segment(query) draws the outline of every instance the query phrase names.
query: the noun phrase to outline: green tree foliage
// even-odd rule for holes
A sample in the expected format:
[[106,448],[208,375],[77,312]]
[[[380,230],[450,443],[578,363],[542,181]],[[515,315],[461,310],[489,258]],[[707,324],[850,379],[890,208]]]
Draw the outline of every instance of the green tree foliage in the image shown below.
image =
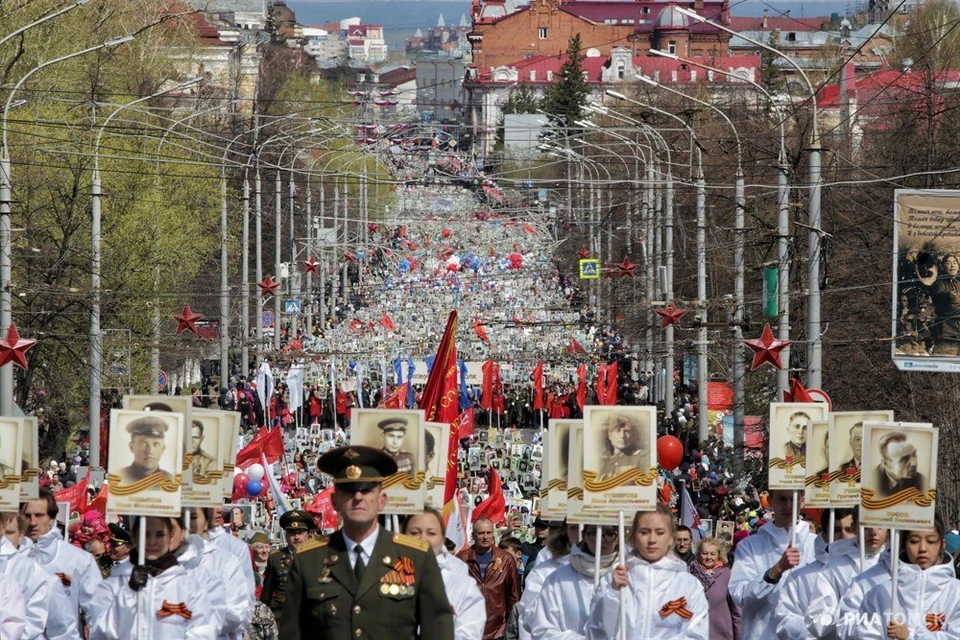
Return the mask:
[[[760,82],[772,91],[782,91],[786,84],[783,72],[778,65],[779,56],[765,49],[760,49]],[[772,48],[776,48],[776,35],[772,32],[766,44]]]
[[583,108],[590,91],[589,86],[583,75],[582,63],[586,56],[582,51],[580,34],[578,33],[569,41],[565,60],[560,70],[560,80],[546,89],[542,103],[543,109],[548,114],[554,126],[563,128],[567,131],[576,128],[575,122],[582,118]]
[[542,100],[535,91],[524,85],[522,85],[509,93],[507,100],[501,106],[501,113],[505,115],[508,114],[530,114],[535,113],[542,108]]

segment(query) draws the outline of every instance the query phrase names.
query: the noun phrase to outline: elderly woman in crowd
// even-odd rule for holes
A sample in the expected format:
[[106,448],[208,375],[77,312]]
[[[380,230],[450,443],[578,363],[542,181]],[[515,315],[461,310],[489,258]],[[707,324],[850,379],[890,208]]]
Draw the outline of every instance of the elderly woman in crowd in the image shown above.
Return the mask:
[[700,543],[695,559],[689,566],[689,572],[700,581],[703,586],[709,608],[709,624],[711,640],[740,640],[740,613],[739,609],[729,594],[728,588],[730,577],[725,545],[714,538],[703,538]]

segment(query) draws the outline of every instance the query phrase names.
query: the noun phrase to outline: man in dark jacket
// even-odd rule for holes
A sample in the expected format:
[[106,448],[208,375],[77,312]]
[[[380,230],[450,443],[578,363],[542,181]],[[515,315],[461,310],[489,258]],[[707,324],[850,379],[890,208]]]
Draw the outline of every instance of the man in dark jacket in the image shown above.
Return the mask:
[[520,599],[520,582],[516,561],[510,553],[496,547],[494,543],[494,524],[490,519],[483,517],[477,519],[473,525],[474,545],[461,551],[457,556],[467,564],[470,573],[482,591],[486,602],[487,618],[483,640],[500,640],[506,636],[506,624],[512,609]]

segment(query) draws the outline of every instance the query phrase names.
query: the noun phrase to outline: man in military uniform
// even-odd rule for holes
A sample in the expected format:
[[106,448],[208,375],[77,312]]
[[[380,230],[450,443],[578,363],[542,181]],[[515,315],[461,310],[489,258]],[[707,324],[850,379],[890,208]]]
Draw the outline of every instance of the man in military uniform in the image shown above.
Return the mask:
[[401,534],[393,534],[379,527],[378,517],[386,503],[386,494],[382,492],[381,481],[397,472],[397,463],[385,452],[371,447],[351,446],[330,450],[318,460],[318,469],[334,478],[333,504],[343,520],[343,528],[326,540],[311,540],[300,547],[293,561],[287,585],[287,597],[279,627],[281,640],[321,637],[333,640],[379,640],[385,638],[453,640],[453,616],[436,559],[426,542]]
[[649,464],[649,454],[645,454],[641,447],[640,427],[636,420],[624,414],[617,414],[612,416],[604,423],[605,437],[604,449],[606,454],[597,480],[603,480],[615,477],[619,474],[634,469],[648,470]]
[[260,601],[269,606],[273,612],[275,619],[279,622],[282,608],[286,598],[286,589],[288,577],[294,555],[309,538],[308,533],[312,525],[312,519],[305,511],[297,510],[292,510],[283,514],[280,519],[280,526],[284,531],[287,542],[286,547],[271,554],[268,560],[263,579],[263,586],[260,596]]
[[215,458],[202,449],[204,437],[204,425],[199,421],[193,419],[191,434],[191,459],[190,463],[194,477],[206,477],[211,468],[215,463]]
[[131,421],[126,427],[131,439],[129,445],[134,457],[133,463],[119,470],[120,484],[125,485],[133,484],[149,477],[155,473],[162,473],[167,481],[175,479],[172,474],[159,468],[160,461],[165,449],[165,438],[168,426],[164,420],[151,417],[142,417]]
[[109,548],[108,555],[114,567],[123,562],[129,562],[129,558],[131,550],[131,537],[129,532],[117,523],[110,523],[108,526],[110,531]]
[[383,420],[378,423],[378,427],[383,433],[383,451],[392,457],[397,464],[398,472],[414,474],[416,462],[413,454],[402,449],[408,426],[408,419],[401,417],[395,417]]

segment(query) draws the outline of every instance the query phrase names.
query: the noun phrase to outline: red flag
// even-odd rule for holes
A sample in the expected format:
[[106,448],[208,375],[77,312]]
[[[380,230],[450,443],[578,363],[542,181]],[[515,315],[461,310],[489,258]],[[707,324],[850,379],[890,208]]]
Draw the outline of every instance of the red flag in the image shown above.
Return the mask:
[[460,414],[457,421],[458,423],[458,438],[461,439],[474,435],[475,429],[474,408],[470,407]]
[[602,363],[597,366],[597,378],[595,388],[597,399],[597,404],[602,405],[607,405],[606,399],[607,387],[606,381],[607,373],[607,365]]
[[782,402],[812,403],[815,402],[814,398],[810,396],[807,389],[801,384],[799,380],[795,378],[791,378],[790,383],[790,391],[784,390],[783,394],[784,398]]
[[583,345],[572,336],[569,337],[567,351],[570,353],[581,353],[585,354],[586,350]]
[[503,392],[503,387],[501,378],[499,365],[494,365],[493,370],[493,410],[496,414],[501,415],[505,413],[505,402]]
[[394,324],[390,318],[386,313],[387,312],[382,312],[381,325],[387,329],[392,332],[396,332],[396,328]]
[[533,411],[542,410],[544,407],[543,371],[543,362],[538,362],[532,373],[534,390],[533,407]]
[[87,501],[87,488],[89,483],[90,471],[88,470],[83,480],[77,483],[73,486],[62,490],[55,494],[56,502],[60,503],[69,501],[70,505],[69,509],[71,513],[76,512],[81,513],[86,509]]
[[488,486],[488,497],[479,504],[474,510],[470,522],[474,522],[483,517],[489,518],[493,522],[494,526],[498,526],[505,521],[506,502],[502,492],[501,483],[497,471],[491,468]]
[[474,323],[474,330],[479,338],[483,341],[490,343],[490,340],[481,323],[480,322],[479,318],[475,318]]
[[425,411],[425,421],[430,422],[441,422],[450,425],[449,444],[444,495],[444,521],[448,521],[455,505],[454,496],[457,490],[458,472],[457,454],[459,450],[458,429],[457,419],[459,414],[459,372],[456,349],[457,311],[453,310],[450,314],[429,376],[420,401],[420,408]]
[[268,462],[272,463],[284,456],[284,448],[281,429],[277,428],[269,429],[262,427],[247,445],[237,453],[236,466],[243,467],[249,462],[259,462],[262,454],[266,456]]
[[606,378],[607,388],[605,396],[607,405],[616,405],[617,399],[618,375],[617,370],[618,366],[616,362],[607,365],[606,372]]
[[109,491],[107,483],[104,483],[101,487],[96,497],[83,510],[84,512],[94,510],[98,511],[102,514],[106,514],[106,507]]
[[495,364],[492,360],[487,360],[482,366],[482,372],[481,409],[490,410],[493,405],[493,376]]
[[576,401],[582,411],[586,403],[587,384],[586,379],[586,364],[582,364],[577,368],[577,373],[579,381],[576,394]]
[[398,387],[390,394],[381,400],[378,408],[391,409],[404,409],[408,390],[409,383],[405,382]]
[[351,331],[356,332],[360,331],[364,327],[363,323],[356,319],[352,319],[349,324]]

